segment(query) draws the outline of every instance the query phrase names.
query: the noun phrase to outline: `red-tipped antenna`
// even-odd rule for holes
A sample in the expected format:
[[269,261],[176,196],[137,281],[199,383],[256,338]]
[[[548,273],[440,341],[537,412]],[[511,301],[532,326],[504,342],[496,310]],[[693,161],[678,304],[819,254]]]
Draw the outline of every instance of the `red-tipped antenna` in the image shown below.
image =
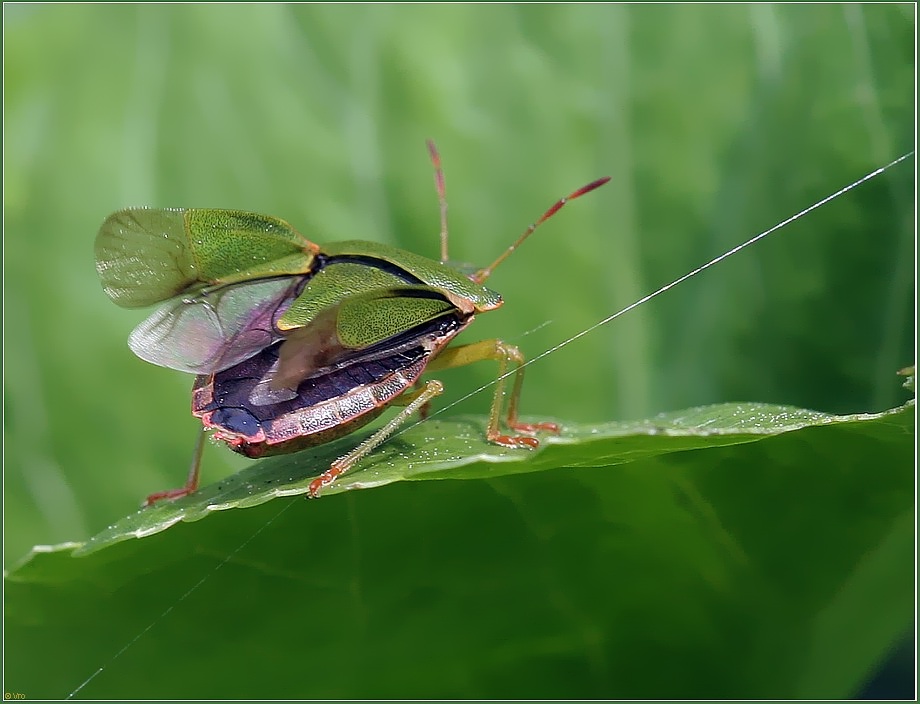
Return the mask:
[[[566,197],[560,199],[552,206],[534,223],[529,226],[518,239],[489,266],[481,269],[470,277],[475,282],[480,284],[490,277],[496,267],[518,247],[542,224],[562,208],[566,203],[590,192],[607,183],[611,177],[602,177],[578,189]],[[446,202],[442,207],[442,216],[446,217]]]
[[435,170],[435,181],[438,197],[440,209],[441,228],[440,237],[441,249],[440,260],[442,264],[448,262],[448,235],[446,190],[444,177],[439,153],[434,142],[430,139],[426,141],[431,160]]

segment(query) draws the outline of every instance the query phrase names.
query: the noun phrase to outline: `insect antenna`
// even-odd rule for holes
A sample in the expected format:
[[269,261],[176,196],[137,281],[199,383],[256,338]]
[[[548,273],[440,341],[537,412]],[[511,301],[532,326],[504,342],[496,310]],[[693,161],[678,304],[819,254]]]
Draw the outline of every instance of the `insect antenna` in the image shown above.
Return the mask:
[[578,189],[569,195],[560,199],[553,205],[535,222],[528,226],[520,237],[510,246],[490,265],[478,271],[470,277],[475,282],[480,284],[490,277],[496,267],[500,264],[535,231],[538,227],[561,209],[566,203],[590,192],[609,182],[611,177],[602,177]]
[[446,199],[446,190],[444,177],[439,153],[434,142],[430,139],[426,141],[431,160],[435,171],[435,182],[440,208],[440,221],[441,225],[440,238],[440,261],[443,265],[448,262],[448,236],[447,213],[448,207]]

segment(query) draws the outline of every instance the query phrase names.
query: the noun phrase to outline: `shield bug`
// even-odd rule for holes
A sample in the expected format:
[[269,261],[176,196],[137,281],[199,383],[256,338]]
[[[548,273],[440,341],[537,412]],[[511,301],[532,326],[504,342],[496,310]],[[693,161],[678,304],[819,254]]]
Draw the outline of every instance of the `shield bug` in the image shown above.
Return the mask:
[[[130,307],[164,304],[133,331],[128,344],[139,357],[159,365],[198,374],[193,389],[192,411],[206,429],[242,455],[257,457],[292,452],[344,436],[372,421],[390,406],[404,406],[399,414],[315,479],[308,488],[313,497],[394,432],[412,413],[422,412],[443,389],[439,381],[420,382],[423,373],[489,359],[499,363],[499,378],[490,410],[487,436],[490,441],[508,447],[537,448],[536,431],[558,432],[555,423],[522,423],[518,419],[524,357],[516,347],[495,339],[449,348],[452,339],[472,322],[475,315],[502,306],[501,296],[483,285],[500,263],[540,225],[569,202],[605,184],[610,178],[597,179],[556,202],[490,265],[467,276],[449,265],[446,191],[438,150],[429,142],[441,217],[441,258],[439,262],[383,244],[351,240],[318,247],[280,219],[241,211],[132,209],[116,212],[104,221],[96,240],[96,266],[106,292],[119,306]],[[202,443],[200,439],[185,487],[149,495],[147,503],[186,495],[196,490]],[[500,429],[507,368],[513,367],[514,381],[505,416],[510,435]]]

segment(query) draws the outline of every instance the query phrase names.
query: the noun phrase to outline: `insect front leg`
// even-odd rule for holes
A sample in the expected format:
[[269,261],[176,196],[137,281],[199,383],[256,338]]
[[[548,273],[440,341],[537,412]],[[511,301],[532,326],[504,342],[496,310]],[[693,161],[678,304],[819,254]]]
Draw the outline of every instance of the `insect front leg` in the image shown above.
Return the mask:
[[518,420],[518,408],[524,375],[524,357],[518,348],[500,340],[493,339],[446,349],[428,365],[427,371],[462,366],[475,362],[486,360],[493,360],[499,363],[499,377],[489,416],[487,435],[488,440],[502,446],[535,448],[539,446],[539,440],[528,435],[507,435],[500,432],[500,419],[503,401],[505,396],[505,375],[510,365],[515,365],[514,382],[508,404],[506,423],[510,429],[526,433],[534,433],[540,431],[559,432],[559,426],[554,423],[523,423]]

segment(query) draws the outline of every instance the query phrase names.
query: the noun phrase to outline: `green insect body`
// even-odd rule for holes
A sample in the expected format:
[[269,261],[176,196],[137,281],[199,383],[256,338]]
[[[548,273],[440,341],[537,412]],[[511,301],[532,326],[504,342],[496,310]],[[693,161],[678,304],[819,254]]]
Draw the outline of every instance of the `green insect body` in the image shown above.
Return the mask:
[[[502,306],[502,297],[481,284],[493,270],[526,237],[567,202],[607,182],[601,178],[557,202],[491,266],[467,276],[442,263],[380,243],[350,240],[319,247],[278,218],[232,210],[127,208],[106,218],[96,239],[96,267],[106,293],[116,304],[130,308],[161,304],[129,337],[129,346],[141,359],[198,375],[193,394],[193,413],[233,449],[251,456],[290,451],[345,435],[377,416],[388,404],[405,406],[395,418],[316,479],[309,489],[313,496],[389,436],[412,412],[423,412],[443,387],[433,380],[418,388],[422,372],[489,359],[498,361],[500,374],[490,414],[488,439],[511,447],[536,447],[535,431],[557,431],[555,424],[524,424],[516,420],[524,359],[518,350],[495,339],[449,349],[450,341],[480,313]],[[526,435],[504,435],[499,427],[504,395],[503,375],[509,364],[517,369],[505,424]],[[446,203],[438,153],[429,142],[442,214],[442,259],[446,261]],[[197,459],[184,487],[148,496],[148,502],[187,495],[198,487]],[[253,385],[230,405],[223,400],[245,378]]]

